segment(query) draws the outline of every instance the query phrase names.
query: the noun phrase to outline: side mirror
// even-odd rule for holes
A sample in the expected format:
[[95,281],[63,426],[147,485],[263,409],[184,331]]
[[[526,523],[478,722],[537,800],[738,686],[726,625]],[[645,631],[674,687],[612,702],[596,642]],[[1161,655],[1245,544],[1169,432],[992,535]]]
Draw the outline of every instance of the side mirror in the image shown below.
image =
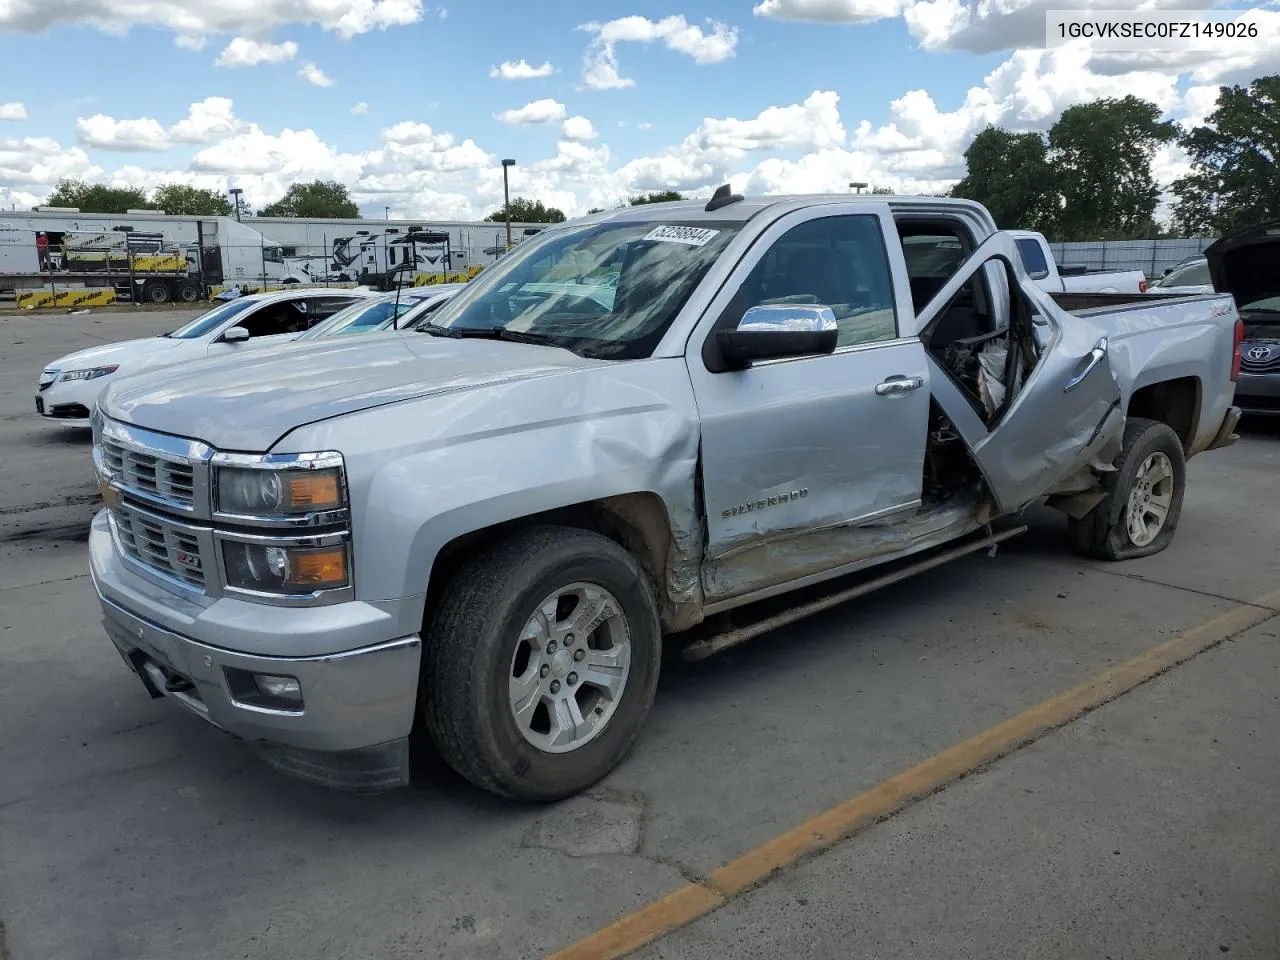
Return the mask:
[[831,354],[837,346],[838,330],[834,314],[830,307],[798,304],[759,305],[748,309],[735,329],[718,331],[717,340],[723,356],[736,368],[749,367],[752,362],[791,357]]
[[235,343],[247,341],[250,337],[249,331],[245,328],[240,326],[233,326],[224,332],[221,339],[225,342],[230,343]]

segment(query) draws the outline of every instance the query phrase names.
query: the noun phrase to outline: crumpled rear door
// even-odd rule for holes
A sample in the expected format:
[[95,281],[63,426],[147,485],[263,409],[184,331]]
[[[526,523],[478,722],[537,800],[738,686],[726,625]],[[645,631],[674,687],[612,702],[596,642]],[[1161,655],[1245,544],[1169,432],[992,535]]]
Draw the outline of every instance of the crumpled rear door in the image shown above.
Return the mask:
[[[918,315],[916,327],[929,349],[933,395],[969,448],[1002,512],[1014,511],[1049,492],[1104,453],[1111,457],[1123,428],[1120,390],[1110,364],[1110,345],[1105,330],[1087,318],[1066,314],[1026,275],[1012,238],[1000,232],[987,239]],[[989,262],[1004,270],[1010,292],[1009,332],[1002,341],[1012,349],[1021,342],[1030,368],[1002,383],[987,375],[983,385],[1000,397],[994,413],[984,408],[940,361],[940,354],[928,338],[934,320],[942,314],[963,285]],[[1000,337],[988,349],[985,367],[998,371]]]

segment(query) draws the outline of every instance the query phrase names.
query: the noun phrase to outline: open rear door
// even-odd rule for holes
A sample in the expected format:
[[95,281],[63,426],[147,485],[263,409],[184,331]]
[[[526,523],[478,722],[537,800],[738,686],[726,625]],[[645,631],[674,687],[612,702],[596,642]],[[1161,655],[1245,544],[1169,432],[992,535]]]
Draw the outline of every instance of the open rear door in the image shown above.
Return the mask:
[[[1026,274],[1012,238],[999,232],[986,240],[965,262],[918,315],[916,327],[927,349],[933,395],[971,452],[1001,512],[1011,512],[1050,492],[1061,492],[1064,482],[1096,460],[1113,458],[1123,426],[1119,387],[1112,372],[1106,333],[1088,319],[1065,314]],[[1001,276],[1007,281],[1008,304],[1001,330],[963,340],[944,340],[939,322],[965,285],[990,264],[986,277]],[[1005,299],[991,291],[997,304]]]

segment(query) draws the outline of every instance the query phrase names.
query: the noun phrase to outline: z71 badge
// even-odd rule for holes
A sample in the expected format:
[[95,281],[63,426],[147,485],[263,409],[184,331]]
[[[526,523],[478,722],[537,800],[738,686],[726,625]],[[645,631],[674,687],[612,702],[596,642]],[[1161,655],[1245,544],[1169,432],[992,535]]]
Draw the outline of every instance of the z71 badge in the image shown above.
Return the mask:
[[750,502],[741,504],[722,510],[721,514],[722,518],[727,518],[742,514],[766,509],[773,506],[806,498],[808,494],[807,488],[800,489],[769,496]]

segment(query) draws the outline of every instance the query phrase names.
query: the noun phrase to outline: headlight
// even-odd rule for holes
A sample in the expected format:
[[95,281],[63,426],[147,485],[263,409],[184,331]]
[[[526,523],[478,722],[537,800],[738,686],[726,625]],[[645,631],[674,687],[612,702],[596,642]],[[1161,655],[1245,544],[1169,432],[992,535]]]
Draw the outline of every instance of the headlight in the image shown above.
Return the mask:
[[324,547],[298,547],[224,541],[222,545],[227,585],[234,588],[279,594],[308,594],[314,591],[349,586],[348,552],[346,544]]
[[112,374],[118,370],[118,365],[111,365],[68,371],[60,375],[60,382],[86,381],[95,379]]
[[246,468],[223,467],[217,471],[218,510],[223,513],[246,516],[285,516],[338,509],[344,506],[342,475],[340,468],[311,470]]

